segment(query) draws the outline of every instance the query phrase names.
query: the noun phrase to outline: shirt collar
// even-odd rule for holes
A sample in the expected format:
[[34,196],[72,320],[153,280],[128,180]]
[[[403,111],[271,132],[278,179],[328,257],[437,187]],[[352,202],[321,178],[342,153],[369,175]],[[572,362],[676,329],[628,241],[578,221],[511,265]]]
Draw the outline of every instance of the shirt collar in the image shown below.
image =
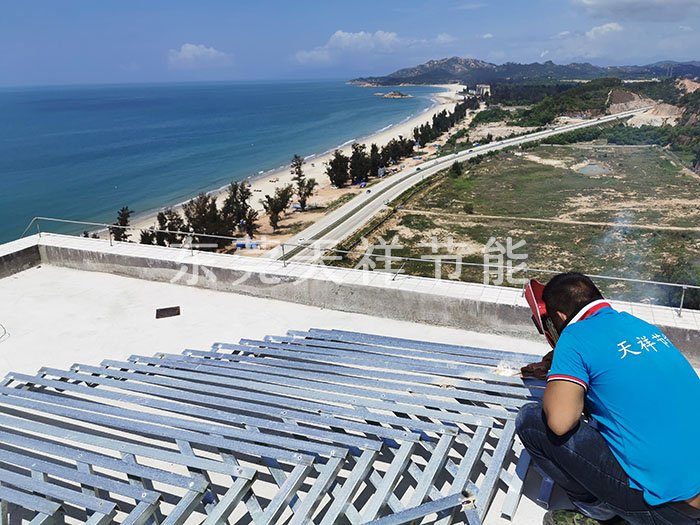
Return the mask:
[[601,309],[607,307],[611,307],[610,303],[607,300],[601,299],[592,302],[588,304],[573,317],[566,326],[569,326],[588,317],[596,312]]

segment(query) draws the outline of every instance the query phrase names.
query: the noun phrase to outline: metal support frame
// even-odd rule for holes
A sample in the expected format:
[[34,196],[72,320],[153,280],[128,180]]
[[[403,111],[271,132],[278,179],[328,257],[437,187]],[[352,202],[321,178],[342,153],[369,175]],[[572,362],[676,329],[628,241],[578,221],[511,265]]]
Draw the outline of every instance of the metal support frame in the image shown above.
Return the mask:
[[255,525],[360,523],[387,524],[419,523],[433,514],[440,525],[482,523],[498,491],[506,491],[501,514],[510,519],[515,513],[530,460],[514,436],[514,418],[520,405],[541,396],[543,384],[494,373],[503,360],[518,365],[534,356],[340,331],[315,329],[257,341],[243,339],[239,344],[215,343],[210,350],[187,350],[181,354],[133,355],[124,361],[104,360],[100,366],[74,365],[70,370],[42,369],[38,375],[9,374],[0,390],[0,524],[17,508],[33,514],[33,523],[61,523],[64,515],[89,523],[161,524],[250,522]]

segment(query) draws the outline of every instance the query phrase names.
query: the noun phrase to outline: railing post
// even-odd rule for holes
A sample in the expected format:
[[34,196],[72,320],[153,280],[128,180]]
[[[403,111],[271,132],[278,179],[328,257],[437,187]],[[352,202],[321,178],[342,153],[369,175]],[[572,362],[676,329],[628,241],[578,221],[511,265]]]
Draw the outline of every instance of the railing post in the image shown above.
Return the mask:
[[36,221],[36,225],[37,233],[40,238],[41,234],[41,233],[39,221]]
[[282,257],[283,263],[283,267],[287,267],[287,263],[285,255],[285,244],[283,243],[281,243]]
[[114,246],[113,245],[112,231],[111,228],[108,228],[108,230],[110,246]]
[[687,287],[685,286],[682,287],[682,293],[679,308],[678,312],[678,316],[681,317],[682,315],[683,306],[684,302],[684,299]]

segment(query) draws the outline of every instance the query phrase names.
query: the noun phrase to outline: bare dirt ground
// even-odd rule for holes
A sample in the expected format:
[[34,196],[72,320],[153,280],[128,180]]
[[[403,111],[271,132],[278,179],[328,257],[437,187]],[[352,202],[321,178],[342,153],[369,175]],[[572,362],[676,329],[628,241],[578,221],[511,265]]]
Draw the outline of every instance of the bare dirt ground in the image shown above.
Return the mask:
[[683,79],[678,81],[678,87],[682,89],[687,93],[692,93],[697,90],[700,86],[700,82],[698,82],[688,79]]
[[478,142],[486,138],[490,134],[494,140],[507,137],[513,134],[521,134],[531,132],[537,129],[534,127],[530,127],[510,126],[502,122],[498,123],[490,123],[479,125],[471,131],[470,136],[472,142]]
[[647,125],[659,127],[666,125],[675,126],[678,122],[682,114],[682,110],[674,105],[664,103],[660,103],[649,98],[621,89],[614,89],[610,95],[610,101],[609,112],[614,113],[632,110],[648,106],[652,106],[649,110],[641,114],[635,116],[628,120],[628,125],[636,127]]
[[640,127],[646,125],[654,126],[658,127],[666,125],[675,126],[679,121],[683,113],[682,109],[674,105],[663,103],[654,103],[653,107],[649,110],[641,114],[635,116],[628,120],[628,125],[635,127]]

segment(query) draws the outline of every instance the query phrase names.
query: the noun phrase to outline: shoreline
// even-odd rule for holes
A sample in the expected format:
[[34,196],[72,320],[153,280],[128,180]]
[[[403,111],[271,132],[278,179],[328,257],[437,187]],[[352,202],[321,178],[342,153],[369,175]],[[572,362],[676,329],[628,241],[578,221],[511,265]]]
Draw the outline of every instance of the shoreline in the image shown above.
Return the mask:
[[[411,137],[414,128],[432,120],[432,116],[445,109],[452,112],[459,99],[457,93],[464,87],[458,84],[433,85],[442,90],[431,95],[434,104],[417,114],[411,115],[400,121],[389,125],[367,136],[354,138],[328,150],[306,156],[305,160],[304,171],[307,178],[314,178],[319,184],[315,193],[330,189],[330,182],[325,174],[325,162],[330,159],[336,149],[348,155],[353,143],[365,144],[368,149],[372,142],[381,147],[398,136]],[[252,194],[250,204],[256,210],[263,210],[259,201],[267,194],[273,194],[276,188],[291,183],[292,176],[287,164],[241,180],[249,182]],[[195,194],[183,201],[175,204],[145,211],[134,215],[131,221],[131,228],[142,230],[157,226],[157,214],[165,209],[170,208],[181,213],[184,204],[196,196]],[[222,204],[229,184],[203,192],[214,197],[219,208]],[[105,229],[94,231],[101,234]],[[133,237],[138,233],[132,233],[132,239],[137,240]],[[260,219],[265,219],[262,213]]]

